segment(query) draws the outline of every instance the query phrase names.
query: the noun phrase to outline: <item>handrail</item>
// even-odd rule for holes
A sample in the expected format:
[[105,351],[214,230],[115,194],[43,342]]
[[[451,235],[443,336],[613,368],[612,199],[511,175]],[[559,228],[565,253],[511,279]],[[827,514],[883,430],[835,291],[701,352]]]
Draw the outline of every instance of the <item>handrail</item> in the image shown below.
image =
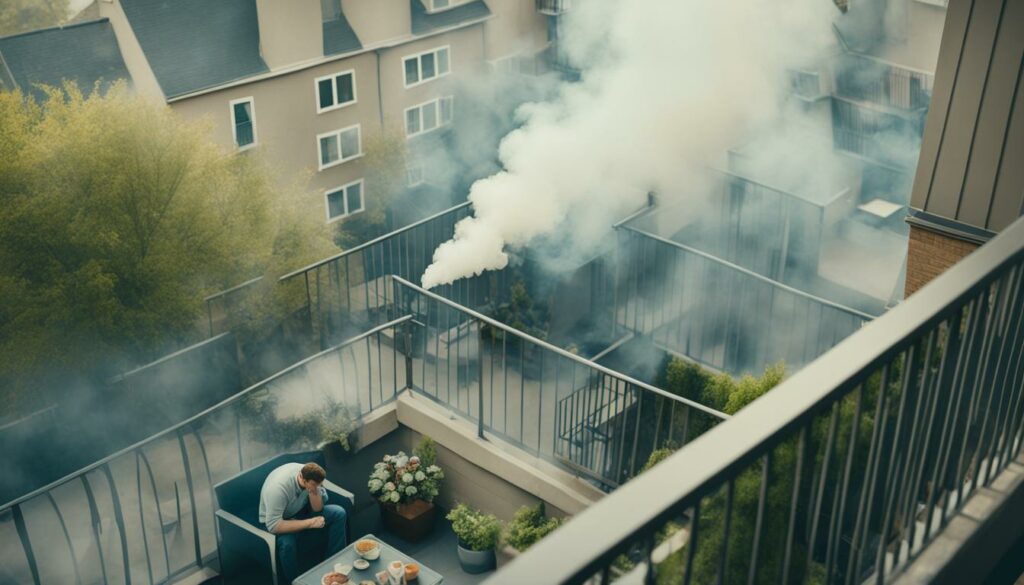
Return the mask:
[[211,294],[204,298],[204,302],[208,302],[215,299],[232,293],[256,283],[263,279],[263,275],[261,275],[224,290]]
[[158,365],[201,347],[215,342],[231,334],[231,332],[227,331],[214,336],[161,357],[153,361],[112,377],[108,382],[116,382],[145,369]]
[[182,421],[132,445],[124,448],[93,463],[33,491],[4,504],[0,505],[0,514],[13,507],[38,496],[65,483],[105,465],[110,462],[153,441],[164,437],[189,425],[213,412],[235,403],[245,396],[308,364],[318,358],[412,319],[412,315],[405,315],[371,329],[308,357],[264,379],[204,410]]
[[318,261],[303,268],[291,272],[281,276],[278,280],[282,282],[299,275],[349,255],[363,250],[378,243],[385,241],[405,232],[452,212],[471,205],[471,201],[467,201],[458,205],[449,208],[430,216],[396,230],[389,232],[371,240],[343,251],[327,258]]
[[504,324],[483,314],[463,306],[435,293],[431,292],[396,275],[392,275],[392,279],[402,285],[416,292],[464,313],[491,326],[499,329],[587,367],[594,369],[604,374],[636,386],[660,396],[698,410],[722,420],[728,420],[731,416],[696,402],[658,388],[584,358]]
[[576,582],[608,565],[626,544],[661,527],[666,520],[694,505],[709,491],[746,468],[802,424],[807,423],[881,365],[915,343],[924,334],[955,312],[963,301],[993,283],[1009,265],[1024,260],[1024,218],[1020,219],[983,247],[943,273],[904,302],[854,334],[736,414],[729,423],[717,425],[662,462],[597,502],[546,538],[544,547],[532,547],[487,582],[492,584],[545,582],[550,583]]
[[830,307],[869,322],[877,318],[863,312],[811,294],[792,287],[710,254],[661,236],[655,235],[635,227],[626,225],[622,228],[659,242],[694,254],[769,284],[777,288]]

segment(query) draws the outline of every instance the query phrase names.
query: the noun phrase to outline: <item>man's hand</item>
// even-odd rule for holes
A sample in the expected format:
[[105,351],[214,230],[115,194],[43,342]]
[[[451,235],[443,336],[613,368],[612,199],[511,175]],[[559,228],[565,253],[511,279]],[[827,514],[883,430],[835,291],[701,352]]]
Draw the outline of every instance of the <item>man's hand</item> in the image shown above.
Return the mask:
[[307,528],[323,528],[325,525],[325,520],[323,516],[315,516],[310,518],[306,520]]

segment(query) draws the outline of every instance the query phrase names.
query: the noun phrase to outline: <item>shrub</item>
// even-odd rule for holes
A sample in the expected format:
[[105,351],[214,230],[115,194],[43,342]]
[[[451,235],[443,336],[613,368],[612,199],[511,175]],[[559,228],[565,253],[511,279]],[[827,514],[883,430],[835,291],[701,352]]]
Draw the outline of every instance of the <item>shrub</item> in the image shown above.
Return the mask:
[[483,551],[490,550],[495,548],[501,536],[502,528],[501,522],[492,514],[486,514],[465,504],[459,504],[445,517],[452,522],[452,528],[463,546],[473,551]]
[[512,521],[507,528],[505,540],[508,544],[517,550],[524,551],[538,541],[557,528],[562,522],[558,519],[545,517],[545,503],[541,502],[535,506],[523,506],[516,512]]
[[427,466],[433,466],[436,462],[436,443],[431,437],[424,435],[419,443],[414,449],[414,453],[419,459],[422,465]]

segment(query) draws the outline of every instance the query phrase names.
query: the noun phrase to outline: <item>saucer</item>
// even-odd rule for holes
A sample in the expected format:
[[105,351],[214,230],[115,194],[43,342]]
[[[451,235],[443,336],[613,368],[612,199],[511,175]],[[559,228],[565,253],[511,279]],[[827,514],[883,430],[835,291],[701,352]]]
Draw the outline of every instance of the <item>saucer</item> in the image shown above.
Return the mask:
[[369,562],[364,559],[357,559],[353,562],[353,566],[358,570],[366,570],[369,566]]

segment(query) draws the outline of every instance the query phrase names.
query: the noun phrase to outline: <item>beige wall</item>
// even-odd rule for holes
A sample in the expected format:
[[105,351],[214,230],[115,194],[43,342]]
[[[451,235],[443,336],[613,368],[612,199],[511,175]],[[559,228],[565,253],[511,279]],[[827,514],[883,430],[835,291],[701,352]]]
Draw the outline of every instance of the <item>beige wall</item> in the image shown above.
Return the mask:
[[133,31],[129,24],[119,1],[114,2],[98,1],[100,16],[110,19],[125,64],[132,79],[135,90],[140,94],[157,99],[164,100],[164,95]]
[[546,17],[537,11],[534,2],[519,0],[487,0],[487,3],[495,17],[485,23],[486,31],[486,60],[493,60],[519,53],[532,54],[542,50],[547,42],[547,30]]
[[[341,186],[364,177],[363,158],[357,158],[318,172],[317,135],[359,124],[364,148],[368,136],[378,134],[380,129],[375,54],[368,52],[346,59],[331,62],[297,72],[172,103],[173,110],[190,118],[206,118],[212,121],[215,140],[226,146],[233,147],[230,106],[232,100],[253,96],[255,124],[259,151],[281,174],[285,183],[306,174],[311,192],[311,204],[318,205],[326,220],[323,190]],[[317,114],[315,78],[348,70],[355,71],[356,103],[334,110]],[[372,196],[372,185],[366,185],[367,196]]]
[[[477,73],[482,71],[484,56],[482,28],[478,25],[418,40],[381,51],[380,64],[384,119],[386,129],[404,134],[404,113],[406,108],[429,101],[441,96],[452,95],[454,91],[454,80],[457,76]],[[403,58],[437,48],[443,46],[449,46],[450,74],[409,88],[404,87]],[[456,100],[454,116],[458,116],[459,105]]]
[[269,68],[274,69],[290,64],[305,61],[323,56],[323,42],[322,19],[320,0],[256,0],[259,29],[261,55]]
[[882,58],[903,66],[929,72],[935,72],[938,55],[938,51],[946,14],[946,8],[918,0],[890,0],[894,2],[901,2],[898,20],[902,37],[892,42],[878,55]]
[[408,0],[342,0],[342,9],[350,25],[356,33],[364,47],[373,47],[409,36],[411,29],[411,16]]

